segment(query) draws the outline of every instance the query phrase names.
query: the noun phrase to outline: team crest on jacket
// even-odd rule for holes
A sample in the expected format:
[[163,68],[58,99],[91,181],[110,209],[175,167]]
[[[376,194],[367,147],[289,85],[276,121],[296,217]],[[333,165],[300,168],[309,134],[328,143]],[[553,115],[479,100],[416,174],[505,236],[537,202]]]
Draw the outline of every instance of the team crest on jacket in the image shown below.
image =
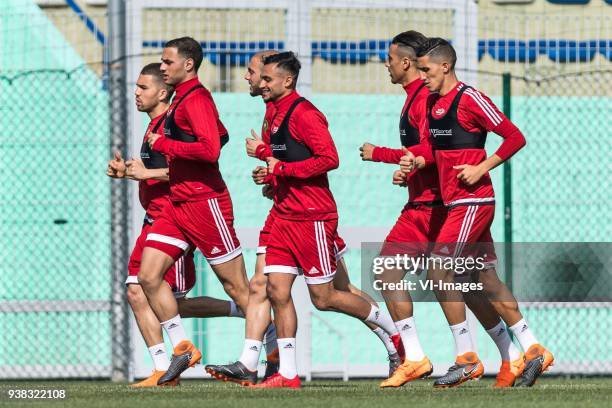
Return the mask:
[[269,124],[267,120],[264,120],[262,128],[263,130],[263,132],[267,132],[268,128],[269,128]]

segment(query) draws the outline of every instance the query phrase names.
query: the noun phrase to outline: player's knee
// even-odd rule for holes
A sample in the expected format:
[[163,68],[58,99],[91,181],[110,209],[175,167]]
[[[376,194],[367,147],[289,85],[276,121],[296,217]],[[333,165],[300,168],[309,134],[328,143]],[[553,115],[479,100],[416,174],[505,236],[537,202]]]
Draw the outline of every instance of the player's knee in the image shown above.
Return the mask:
[[332,298],[329,294],[325,294],[316,292],[311,292],[311,299],[313,304],[315,308],[321,311],[327,311],[332,310]]
[[336,290],[346,292],[352,292],[350,286],[351,286],[346,280],[342,279],[334,279],[333,281],[333,285]]
[[290,292],[276,284],[272,281],[268,280],[266,287],[266,293],[272,304],[277,305],[283,305],[289,302],[290,296]]
[[322,311],[328,311],[332,310],[330,302],[328,300],[318,297],[320,298],[315,298],[317,299],[312,301],[317,310]]
[[141,269],[138,274],[138,281],[142,288],[145,292],[148,288],[151,288],[155,286],[158,280],[159,279],[156,279],[155,275],[151,273],[145,272],[145,270]]
[[237,287],[233,282],[229,281],[225,281],[222,283],[224,290],[229,297],[235,300],[239,295],[239,291]]
[[136,284],[131,284],[127,286],[127,299],[132,309],[137,309],[141,306],[147,303],[147,299],[140,285]]
[[145,292],[150,288],[155,288],[162,284],[164,275],[173,264],[174,260],[168,255],[160,252],[148,247],[146,247],[143,252],[140,268],[138,275],[138,281]]
[[494,269],[487,269],[489,270],[482,271],[479,275],[479,281],[481,282],[486,293],[493,294],[497,293],[502,290],[502,283],[499,279]]
[[278,287],[271,281],[269,280],[266,285],[266,294],[272,303],[277,303],[280,299],[280,295]]
[[247,288],[237,284],[231,281],[225,281],[222,283],[225,293],[245,312],[247,307],[248,302],[249,292]]
[[519,313],[519,307],[517,302],[513,300],[507,300],[509,301],[505,301],[501,302],[501,303],[506,311],[506,312]]
[[[451,269],[447,269],[434,267],[428,270],[427,279],[437,282],[438,281],[442,281],[451,282],[455,280],[454,271]],[[433,290],[436,291],[436,289]]]
[[267,278],[263,275],[254,275],[249,284],[249,296],[262,297],[266,297],[266,290]]

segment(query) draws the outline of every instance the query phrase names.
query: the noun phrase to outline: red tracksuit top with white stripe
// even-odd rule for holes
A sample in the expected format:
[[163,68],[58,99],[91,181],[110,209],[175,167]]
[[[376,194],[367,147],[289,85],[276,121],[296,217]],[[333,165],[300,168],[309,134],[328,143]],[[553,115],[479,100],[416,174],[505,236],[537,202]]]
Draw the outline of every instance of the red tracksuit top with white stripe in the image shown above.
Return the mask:
[[[422,154],[428,164],[435,160],[439,175],[443,201],[446,206],[490,203],[494,202],[494,192],[489,173],[485,174],[475,185],[469,186],[456,177],[461,171],[452,167],[463,164],[478,165],[487,158],[484,143],[487,132],[492,131],[505,139],[495,154],[506,161],[526,144],[525,138],[518,128],[495,106],[487,96],[459,81],[447,95],[430,94],[427,104],[430,147],[422,149],[411,149],[415,155]],[[449,129],[438,129],[431,121],[450,121],[462,134],[459,141],[453,140],[448,147],[444,145],[454,137],[443,134]],[[450,119],[454,115],[456,119]]]
[[[402,126],[402,122],[407,115],[408,123],[403,126],[411,126],[419,135],[421,139],[415,143],[427,143],[428,131],[424,128],[426,125],[426,104],[429,92],[420,79],[416,79],[403,87],[407,95],[400,118],[400,129]],[[409,203],[442,201],[441,200],[437,170],[435,166],[428,166],[422,169],[412,172],[407,181],[409,196]],[[375,162],[382,162],[397,165],[404,154],[403,149],[395,149],[377,146],[372,153],[372,160]],[[403,147],[411,147],[410,143]],[[405,111],[409,107],[408,113]]]
[[[327,172],[339,167],[339,159],[335,145],[329,132],[326,117],[306,99],[294,106],[287,124],[284,117],[301,96],[294,91],[268,107],[266,117],[270,114],[269,131],[262,134],[267,146],[258,150],[259,157],[265,154],[278,156],[279,152],[291,154],[291,149],[302,149],[310,157],[297,161],[281,161],[276,164],[272,179],[274,190],[274,212],[280,218],[292,220],[329,220],[338,218],[336,203],[329,187]],[[285,126],[291,143],[282,146],[271,144]]]
[[[175,201],[197,201],[219,196],[228,190],[219,170],[218,160],[220,155],[221,143],[221,137],[228,133],[219,119],[218,112],[210,92],[200,84],[199,79],[196,77],[176,86],[174,99],[168,111],[168,118],[173,113],[174,123],[184,134],[190,136],[193,140],[188,142],[174,139],[167,135],[160,137],[152,148],[166,155],[169,161],[170,189],[170,200]],[[170,120],[166,119],[167,125]]]

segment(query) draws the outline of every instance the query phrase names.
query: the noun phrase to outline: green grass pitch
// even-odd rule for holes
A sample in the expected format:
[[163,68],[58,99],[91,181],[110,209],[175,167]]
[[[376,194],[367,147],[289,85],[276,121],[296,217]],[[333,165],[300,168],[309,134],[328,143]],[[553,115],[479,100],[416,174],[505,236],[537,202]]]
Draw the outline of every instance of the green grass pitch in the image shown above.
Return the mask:
[[[271,408],[307,407],[311,408],[396,407],[491,407],[495,408],[512,407],[612,407],[612,378],[543,378],[532,389],[492,389],[493,379],[467,383],[455,389],[432,389],[432,381],[421,381],[409,384],[399,389],[383,390],[378,388],[379,381],[369,380],[353,380],[348,382],[319,380],[304,384],[301,390],[256,390],[210,380],[184,381],[180,387],[134,390],[123,384],[104,382],[71,381],[57,382],[0,382],[0,407],[51,407],[108,408],[126,407],[135,408],[170,407],[185,408],[189,407],[208,408],[212,407]],[[16,389],[66,389],[67,399],[59,401],[17,401],[8,399],[7,390]]]

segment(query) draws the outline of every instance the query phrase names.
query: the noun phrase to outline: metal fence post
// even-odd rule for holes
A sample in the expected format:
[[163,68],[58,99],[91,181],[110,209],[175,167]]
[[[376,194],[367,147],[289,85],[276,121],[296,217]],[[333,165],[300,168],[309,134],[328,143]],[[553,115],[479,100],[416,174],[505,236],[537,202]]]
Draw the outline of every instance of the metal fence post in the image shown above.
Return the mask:
[[[513,232],[512,229],[512,178],[511,163],[507,161],[503,163],[504,193],[504,251],[505,255],[504,260],[504,268],[506,284],[511,291],[513,286],[512,253]],[[511,120],[511,74],[507,72],[502,75],[503,89],[503,113]]]
[[[124,281],[129,253],[128,218],[128,184],[123,180],[111,180],[111,210],[112,214],[111,229],[111,268],[112,288],[111,301],[112,363],[111,380],[116,381],[125,381],[129,379],[130,373],[129,367],[130,363],[129,348],[130,350],[129,323]],[[109,32],[107,44],[110,56],[107,71],[109,75],[110,140],[111,154],[115,151],[121,151],[124,157],[128,157],[128,138],[129,132],[127,124],[126,53],[125,0],[110,0],[108,4],[108,22]]]

